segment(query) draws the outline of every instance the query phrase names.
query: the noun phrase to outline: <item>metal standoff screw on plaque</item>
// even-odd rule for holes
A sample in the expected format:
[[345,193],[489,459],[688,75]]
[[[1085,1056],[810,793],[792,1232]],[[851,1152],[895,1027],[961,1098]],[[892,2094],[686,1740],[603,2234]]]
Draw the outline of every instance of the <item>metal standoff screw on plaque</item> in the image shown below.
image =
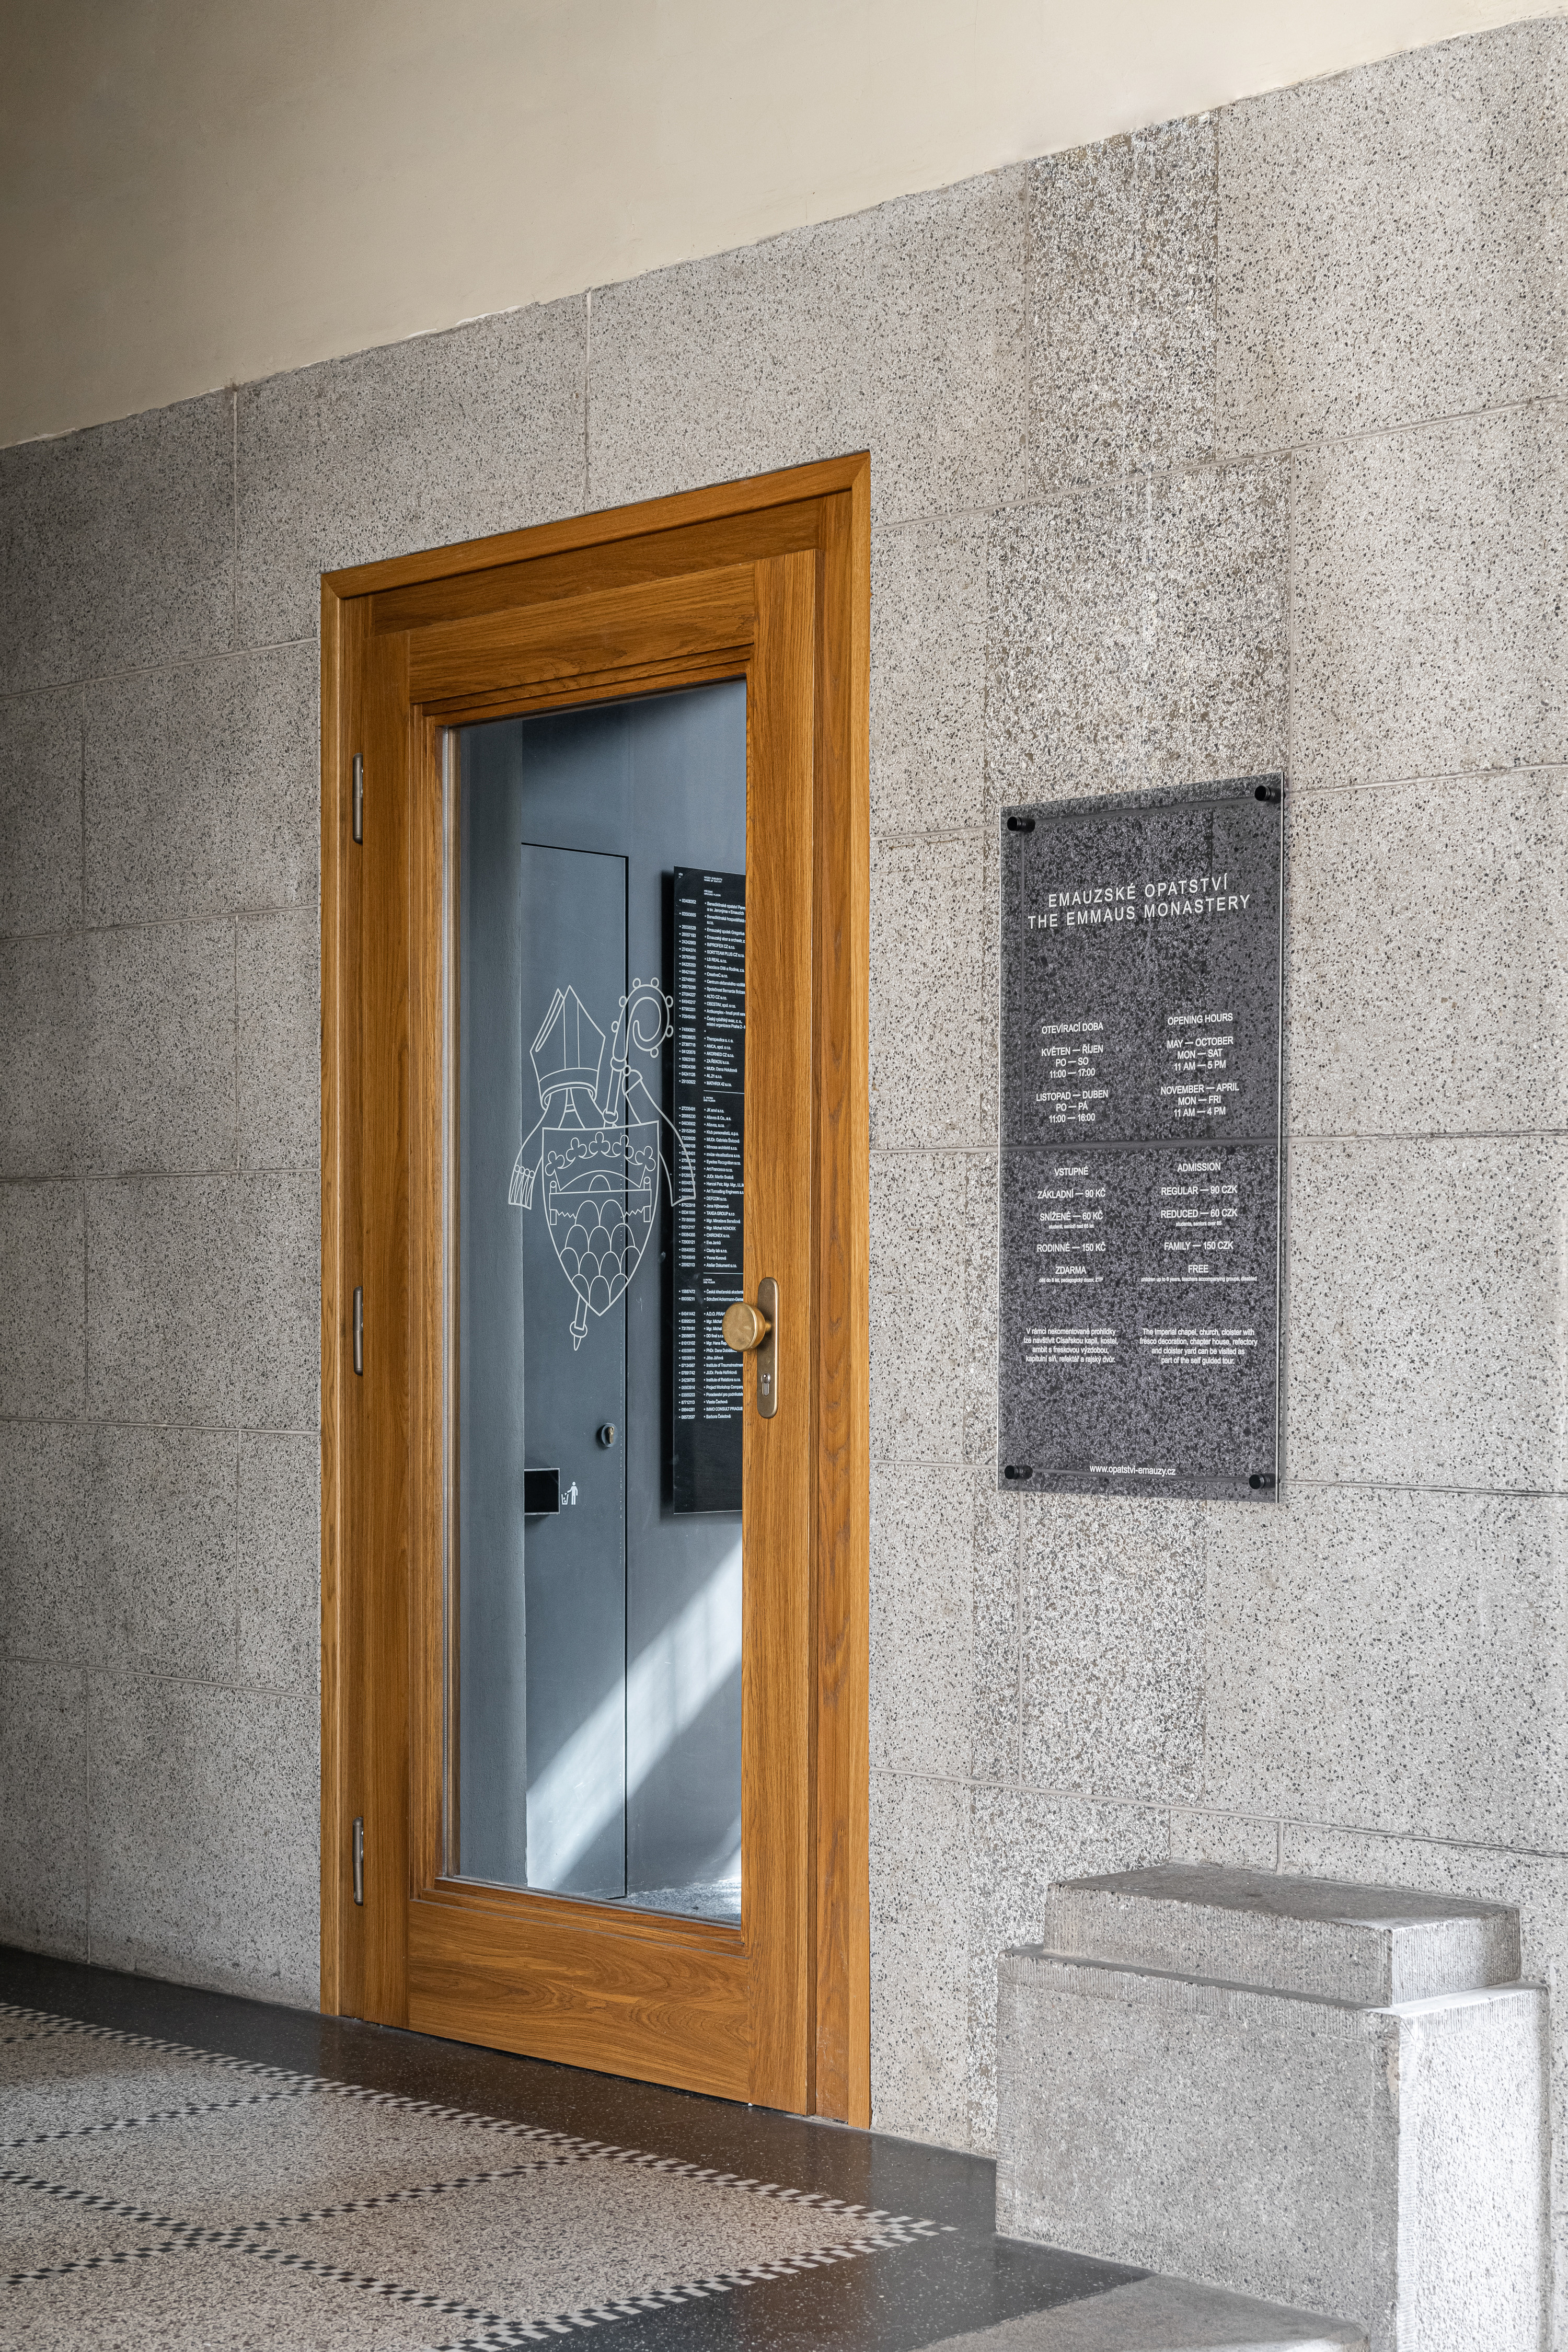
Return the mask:
[[755,1352],[757,1366],[757,1412],[762,1418],[772,1418],[777,1411],[777,1343],[778,1292],[776,1279],[765,1276],[759,1282],[757,1302],[735,1301],[726,1309],[722,1321],[722,1334],[727,1344],[738,1352]]

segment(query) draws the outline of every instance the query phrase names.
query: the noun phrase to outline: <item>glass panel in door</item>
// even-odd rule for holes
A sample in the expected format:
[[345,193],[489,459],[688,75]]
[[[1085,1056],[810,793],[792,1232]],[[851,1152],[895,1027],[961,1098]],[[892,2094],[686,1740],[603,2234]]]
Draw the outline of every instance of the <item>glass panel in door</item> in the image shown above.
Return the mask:
[[742,1296],[746,688],[729,681],[640,699],[471,726],[455,735],[448,779],[447,1869],[453,1876],[695,1916],[739,1920],[741,1897],[742,1360],[722,1342],[723,1309]]

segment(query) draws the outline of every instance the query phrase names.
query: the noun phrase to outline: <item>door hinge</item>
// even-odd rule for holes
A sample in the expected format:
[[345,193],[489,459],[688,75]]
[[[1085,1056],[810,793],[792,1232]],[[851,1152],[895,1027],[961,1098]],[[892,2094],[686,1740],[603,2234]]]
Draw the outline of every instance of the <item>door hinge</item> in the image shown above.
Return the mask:
[[357,1287],[353,1291],[353,1368],[356,1375],[363,1375],[363,1288]]
[[353,1888],[354,1904],[363,1906],[364,1832],[363,1816],[354,1818],[353,1828]]
[[353,758],[353,838],[356,844],[363,844],[363,755],[355,754]]

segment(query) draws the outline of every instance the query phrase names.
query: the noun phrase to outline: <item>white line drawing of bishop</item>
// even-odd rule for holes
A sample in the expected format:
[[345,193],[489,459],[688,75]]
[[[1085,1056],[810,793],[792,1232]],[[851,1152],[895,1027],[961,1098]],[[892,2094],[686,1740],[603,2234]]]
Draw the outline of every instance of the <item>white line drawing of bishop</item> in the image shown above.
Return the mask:
[[587,1335],[589,1313],[602,1317],[622,1298],[637,1269],[657,1222],[661,1176],[677,1208],[695,1201],[696,1183],[686,1143],[628,1064],[631,1046],[655,1056],[673,1030],[673,1003],[654,979],[635,982],[621,1003],[605,1071],[605,1036],[573,988],[557,989],[531,1049],[542,1115],[523,1141],[511,1171],[508,1201],[526,1211],[531,1207],[536,1176],[541,1179],[552,1246],[577,1297],[571,1329],[574,1350]]

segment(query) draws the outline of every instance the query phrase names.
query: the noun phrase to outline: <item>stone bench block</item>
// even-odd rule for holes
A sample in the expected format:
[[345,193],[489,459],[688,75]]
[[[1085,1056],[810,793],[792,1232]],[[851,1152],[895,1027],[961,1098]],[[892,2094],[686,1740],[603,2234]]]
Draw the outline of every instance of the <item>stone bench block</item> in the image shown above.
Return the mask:
[[1518,1980],[1521,1971],[1518,1913],[1504,1905],[1200,1865],[1173,1865],[1060,1882],[1047,1896],[1044,1948],[1059,1955],[1187,1974],[1377,2007]]
[[1542,2352],[1548,2300],[1546,2002],[1541,1987],[1492,1985],[1380,2007],[1073,1958],[1034,1947],[1003,1955],[1000,1981],[997,2231],[1350,2319],[1365,2330],[1373,2352]]

